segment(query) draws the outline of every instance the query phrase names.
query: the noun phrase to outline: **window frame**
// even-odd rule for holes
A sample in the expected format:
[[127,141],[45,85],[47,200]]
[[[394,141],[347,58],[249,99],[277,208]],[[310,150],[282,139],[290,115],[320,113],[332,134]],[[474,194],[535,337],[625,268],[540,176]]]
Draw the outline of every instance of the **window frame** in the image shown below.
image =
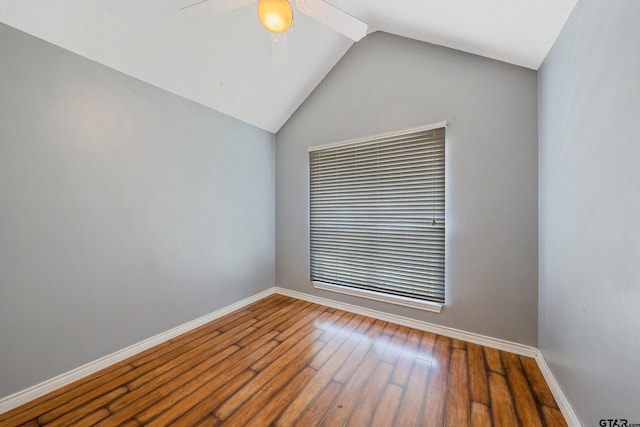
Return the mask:
[[[447,234],[445,225],[445,233],[444,255],[445,265],[444,269],[445,277],[443,286],[445,293],[444,302],[431,301],[364,289],[311,280],[313,287],[317,289],[359,297],[432,312],[439,313],[447,303],[446,262],[447,244],[446,246]],[[444,145],[445,149],[444,173],[445,179],[445,217],[446,219],[447,191],[447,152],[448,129],[446,120],[422,126],[342,141],[310,146],[308,148],[308,153],[325,149],[358,144],[365,147],[368,143],[375,144],[378,139],[400,136],[414,132],[428,131],[445,127]],[[311,277],[311,182],[310,172],[311,168],[310,155],[307,155],[307,187],[308,233],[309,277]]]

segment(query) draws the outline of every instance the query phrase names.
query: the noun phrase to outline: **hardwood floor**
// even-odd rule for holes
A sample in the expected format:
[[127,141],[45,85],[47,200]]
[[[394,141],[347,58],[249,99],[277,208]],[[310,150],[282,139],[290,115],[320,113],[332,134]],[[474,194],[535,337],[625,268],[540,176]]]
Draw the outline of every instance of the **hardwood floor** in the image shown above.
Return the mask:
[[140,425],[265,426],[415,426],[559,426],[566,425],[553,397],[534,360],[461,341],[278,295],[274,295],[166,342],[0,416],[0,426]]

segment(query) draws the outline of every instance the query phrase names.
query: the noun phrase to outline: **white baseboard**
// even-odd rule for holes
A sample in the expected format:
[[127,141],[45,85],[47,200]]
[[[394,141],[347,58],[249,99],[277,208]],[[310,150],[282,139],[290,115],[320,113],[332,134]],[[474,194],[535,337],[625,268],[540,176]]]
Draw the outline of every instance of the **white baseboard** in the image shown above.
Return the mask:
[[194,320],[178,326],[91,362],[26,389],[0,399],[0,415],[26,403],[80,379],[159,344],[232,312],[275,293],[275,288],[270,288],[266,290]]
[[473,343],[524,356],[535,358],[538,352],[537,348],[496,338],[470,332],[404,317],[341,302],[279,287],[275,287],[275,294],[276,293],[350,312],[390,322],[417,329]]
[[582,426],[577,416],[549,366],[543,356],[540,350],[538,350],[535,359],[555,399],[557,404],[565,419],[569,427],[580,427]]

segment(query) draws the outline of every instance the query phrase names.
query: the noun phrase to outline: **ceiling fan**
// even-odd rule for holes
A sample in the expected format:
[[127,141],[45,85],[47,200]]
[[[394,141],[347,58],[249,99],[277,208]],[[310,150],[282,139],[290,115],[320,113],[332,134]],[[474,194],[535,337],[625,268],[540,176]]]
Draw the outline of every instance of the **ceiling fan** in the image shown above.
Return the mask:
[[[195,19],[219,16],[240,8],[248,6],[257,2],[257,10],[260,23],[271,33],[272,55],[273,63],[280,66],[288,64],[288,52],[286,31],[290,28],[293,22],[293,9],[288,0],[179,0],[181,4],[180,9],[183,13]],[[367,34],[368,25],[326,2],[322,0],[295,0],[296,8],[300,13],[305,14],[357,42]]]

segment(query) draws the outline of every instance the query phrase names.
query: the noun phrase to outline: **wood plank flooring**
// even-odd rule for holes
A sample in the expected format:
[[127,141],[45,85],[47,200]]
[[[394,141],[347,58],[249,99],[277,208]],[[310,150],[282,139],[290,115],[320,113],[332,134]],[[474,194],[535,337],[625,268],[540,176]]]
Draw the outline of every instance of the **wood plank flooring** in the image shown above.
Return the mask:
[[534,360],[485,347],[278,295],[273,295],[69,385],[0,416],[0,426],[89,426],[190,425],[213,426],[474,426],[561,426],[566,425],[553,397]]

